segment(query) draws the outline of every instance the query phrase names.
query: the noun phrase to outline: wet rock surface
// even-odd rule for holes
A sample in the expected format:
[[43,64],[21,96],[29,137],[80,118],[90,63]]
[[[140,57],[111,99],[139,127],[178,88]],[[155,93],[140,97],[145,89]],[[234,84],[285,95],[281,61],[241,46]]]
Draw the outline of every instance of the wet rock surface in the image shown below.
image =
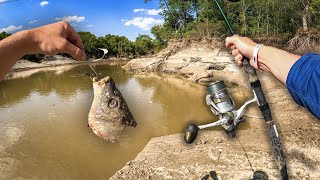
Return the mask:
[[[195,143],[187,146],[183,141],[183,134],[179,134],[161,137],[153,138],[135,159],[127,163],[125,167],[117,172],[111,179],[201,179],[212,171],[216,171],[219,179],[250,179],[253,175],[253,171],[261,170],[267,173],[270,179],[280,179],[280,173],[276,164],[276,160],[272,152],[271,144],[266,130],[264,121],[260,119],[261,115],[257,106],[253,105],[245,112],[245,116],[251,128],[239,131],[236,139],[229,139],[223,131],[215,131],[211,130],[201,131]],[[287,161],[290,179],[320,179],[320,122],[306,110],[295,103],[285,87],[271,75],[266,73],[259,73],[259,77],[268,100],[283,143],[285,154]],[[181,49],[177,48],[168,56],[131,60],[124,68],[129,71],[143,73],[154,71],[179,74],[194,82],[201,83],[207,83],[216,80],[224,80],[228,85],[242,86],[251,92],[250,85],[244,72],[235,66],[229,53],[216,49],[211,49],[199,44],[185,47]]]

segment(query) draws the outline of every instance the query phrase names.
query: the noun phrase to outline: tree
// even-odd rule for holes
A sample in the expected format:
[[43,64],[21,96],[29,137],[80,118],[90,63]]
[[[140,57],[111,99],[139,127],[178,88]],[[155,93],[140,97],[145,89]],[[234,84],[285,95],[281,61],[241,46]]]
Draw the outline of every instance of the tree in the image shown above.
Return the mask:
[[10,37],[8,36],[12,35],[5,32],[1,32],[0,35],[0,40],[3,40],[5,38]]
[[84,47],[87,54],[93,56],[97,57],[96,55],[98,54],[99,50],[100,49],[97,49],[99,45],[99,44],[95,35],[89,32],[78,32],[78,33],[80,36],[84,44]]
[[132,54],[133,50],[132,46],[132,42],[127,39],[127,38],[123,36],[120,36],[112,35],[109,34],[105,36],[105,38],[107,42],[108,46],[108,50],[109,50],[111,54],[115,55],[118,57],[123,57],[121,56]]
[[302,21],[302,26],[304,31],[307,31],[309,28],[310,27],[309,24],[316,24],[320,23],[315,19],[319,19],[317,15],[319,15],[320,5],[320,0],[298,0],[298,1],[300,5],[300,9],[302,13],[301,17]]
[[135,51],[137,55],[145,55],[149,53],[152,53],[154,46],[153,41],[151,37],[147,35],[139,35],[136,39],[135,43],[134,41]]
[[198,0],[199,6],[199,10],[198,15],[196,21],[196,27],[198,31],[204,31],[199,35],[202,37],[206,37],[204,36],[210,37],[214,35],[213,30],[212,24],[216,24],[218,20],[217,18],[218,16],[216,9],[216,5],[211,1],[213,0]]
[[156,25],[158,26],[154,26],[151,30],[151,32],[155,37],[155,45],[156,51],[160,51],[159,50],[166,47],[169,40],[171,38],[170,33],[165,26],[166,25]]

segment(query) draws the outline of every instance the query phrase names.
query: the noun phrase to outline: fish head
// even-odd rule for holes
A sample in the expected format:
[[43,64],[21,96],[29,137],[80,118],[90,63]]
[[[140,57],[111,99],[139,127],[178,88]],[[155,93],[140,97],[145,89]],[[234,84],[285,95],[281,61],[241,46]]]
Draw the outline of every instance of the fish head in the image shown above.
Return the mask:
[[98,78],[93,78],[94,95],[95,95],[94,101],[93,103],[94,105],[90,113],[93,114],[93,119],[89,125],[96,135],[104,139],[111,136],[115,134],[119,134],[120,130],[121,132],[125,126],[131,126],[136,127],[137,124],[131,112],[130,111],[126,102],[122,95],[116,86],[114,81],[111,77],[106,77],[98,81]]

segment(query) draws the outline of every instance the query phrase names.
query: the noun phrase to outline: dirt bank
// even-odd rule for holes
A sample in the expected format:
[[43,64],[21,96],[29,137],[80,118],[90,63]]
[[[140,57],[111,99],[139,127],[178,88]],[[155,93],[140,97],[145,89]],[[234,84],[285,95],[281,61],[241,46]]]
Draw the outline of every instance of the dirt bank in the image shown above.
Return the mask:
[[[26,60],[19,60],[12,68],[10,72],[6,75],[5,79],[9,79],[24,78],[28,77],[36,73],[43,71],[54,71],[58,74],[71,69],[76,65],[87,64],[83,61],[77,61],[71,58],[66,57],[58,55],[54,55],[56,56],[45,56],[45,58],[39,63],[33,62]],[[93,65],[104,64],[110,64],[108,65],[116,64],[129,61],[129,59],[125,58],[121,59],[117,58],[109,58],[107,59],[91,59],[90,58],[89,63]]]
[[[183,135],[179,134],[155,138],[151,140],[141,153],[133,160],[127,163],[125,167],[117,172],[111,179],[200,179],[212,171],[216,171],[220,179],[249,179],[253,174],[252,170],[262,170],[266,172],[270,179],[280,179],[279,174],[266,131],[264,123],[261,119],[248,117],[246,121],[250,123],[251,129],[238,131],[238,139],[230,139],[221,131],[202,131],[194,145],[187,145],[182,141]],[[320,179],[320,149],[320,122],[303,108],[295,104],[285,87],[271,76],[265,73],[259,73],[260,79],[282,138],[291,179]],[[152,58],[136,59],[129,62],[124,68],[133,72],[146,73],[152,71],[162,71],[168,73],[180,74],[193,82],[206,83],[216,80],[223,80],[235,86],[242,86],[251,91],[244,72],[235,66],[229,53],[219,48],[221,44],[213,40],[199,42],[175,42],[157,56]],[[260,114],[256,106],[251,106],[245,114],[259,118]],[[211,46],[213,41],[216,46]]]

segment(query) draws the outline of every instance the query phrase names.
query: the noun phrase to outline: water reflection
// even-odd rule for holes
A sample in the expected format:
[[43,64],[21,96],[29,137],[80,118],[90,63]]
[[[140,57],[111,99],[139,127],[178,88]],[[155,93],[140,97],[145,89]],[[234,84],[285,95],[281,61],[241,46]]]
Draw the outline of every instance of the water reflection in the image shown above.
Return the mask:
[[87,66],[77,66],[65,72],[58,72],[51,71],[39,72],[28,77],[0,82],[0,138],[1,142],[0,149],[0,179],[14,179],[19,178],[42,179],[103,179],[111,176],[139,153],[151,138],[164,135],[182,132],[187,123],[191,120],[201,123],[209,122],[214,119],[204,102],[205,90],[203,86],[193,84],[179,77],[171,76],[147,75],[132,75],[127,73],[118,66],[96,65],[95,69],[103,76],[110,75],[114,79],[127,102],[138,123],[137,128],[126,128],[120,140],[115,143],[109,143],[96,137],[87,126],[88,113],[93,99],[92,83],[89,77],[84,74],[91,71]]

